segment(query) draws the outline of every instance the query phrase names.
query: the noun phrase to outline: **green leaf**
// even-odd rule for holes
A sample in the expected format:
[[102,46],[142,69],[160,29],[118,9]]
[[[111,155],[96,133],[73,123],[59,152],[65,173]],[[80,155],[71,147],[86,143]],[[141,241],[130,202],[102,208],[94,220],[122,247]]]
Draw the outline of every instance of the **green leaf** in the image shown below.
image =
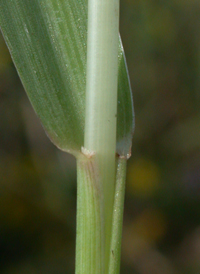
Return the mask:
[[[69,152],[75,155],[80,151],[84,141],[85,104],[86,60],[87,24],[87,0],[18,0],[0,0],[0,23],[3,34],[20,77],[30,100],[44,127],[47,134],[53,143],[62,150]],[[128,75],[122,45],[119,41],[119,75],[117,131],[117,153],[122,156],[127,156],[130,151],[133,128],[133,115],[132,98]]]

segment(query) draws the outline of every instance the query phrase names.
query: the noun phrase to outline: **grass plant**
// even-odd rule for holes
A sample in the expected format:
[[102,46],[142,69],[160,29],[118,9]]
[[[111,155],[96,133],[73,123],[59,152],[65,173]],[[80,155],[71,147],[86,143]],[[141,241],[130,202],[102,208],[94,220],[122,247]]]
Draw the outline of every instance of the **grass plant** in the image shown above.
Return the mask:
[[77,226],[76,249],[76,274],[119,274],[120,265],[121,233],[122,227],[126,166],[126,162],[130,155],[133,126],[133,109],[130,85],[123,49],[119,35],[119,0],[88,0],[26,0],[0,0],[0,21],[1,29],[22,82],[30,100],[45,129],[48,136],[57,147],[75,156],[77,160],[77,170],[78,174],[77,185],[78,190],[77,199]]

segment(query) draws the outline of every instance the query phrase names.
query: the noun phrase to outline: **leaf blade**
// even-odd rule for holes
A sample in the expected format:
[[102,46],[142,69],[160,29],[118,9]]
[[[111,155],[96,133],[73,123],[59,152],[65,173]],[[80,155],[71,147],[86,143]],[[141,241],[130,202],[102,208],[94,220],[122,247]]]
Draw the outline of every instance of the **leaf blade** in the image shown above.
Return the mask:
[[[29,98],[49,137],[56,146],[75,155],[80,152],[83,145],[84,137],[85,103],[86,56],[87,28],[87,1],[83,0],[76,1],[46,0],[36,0],[32,1],[22,0],[0,0],[0,22],[2,31],[14,62]],[[119,80],[118,101],[123,103],[118,104],[117,135],[118,142],[117,151],[119,154],[124,156],[128,154],[130,149],[132,136],[133,118],[132,98],[124,57],[122,45],[119,45]]]

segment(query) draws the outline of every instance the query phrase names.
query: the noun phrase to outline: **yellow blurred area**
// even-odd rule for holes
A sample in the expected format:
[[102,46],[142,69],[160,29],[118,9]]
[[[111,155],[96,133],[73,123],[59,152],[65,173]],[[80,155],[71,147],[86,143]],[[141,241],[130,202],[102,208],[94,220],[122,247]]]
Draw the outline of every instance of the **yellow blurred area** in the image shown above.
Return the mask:
[[134,161],[132,161],[128,168],[127,179],[127,192],[136,196],[148,197],[152,195],[157,189],[159,185],[160,181],[160,171],[157,165],[152,161],[148,159],[143,158],[139,158]]
[[[124,260],[128,263],[127,264],[133,265],[137,268],[143,267],[144,269],[141,273],[154,273],[153,271],[156,271],[155,273],[165,273],[166,266],[163,262],[164,256],[162,259],[160,254],[156,251],[157,244],[164,238],[167,232],[168,226],[168,221],[163,211],[155,208],[150,208],[144,210],[135,220],[124,228],[123,247]],[[158,272],[157,268],[163,272]],[[171,272],[166,272],[171,274]]]
[[165,234],[167,230],[167,222],[166,217],[163,212],[158,209],[145,209],[144,212],[137,217],[132,224],[132,233],[136,235],[144,240],[150,244],[154,243],[161,239]]

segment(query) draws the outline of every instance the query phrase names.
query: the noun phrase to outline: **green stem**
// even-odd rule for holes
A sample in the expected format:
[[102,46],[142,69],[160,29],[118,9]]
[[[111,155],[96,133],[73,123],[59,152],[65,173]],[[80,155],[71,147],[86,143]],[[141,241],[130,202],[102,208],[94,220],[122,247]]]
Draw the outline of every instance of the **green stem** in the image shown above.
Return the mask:
[[102,274],[108,273],[112,220],[112,211],[114,199],[115,176],[116,131],[117,103],[118,62],[118,42],[119,20],[119,0],[88,0],[88,28],[87,51],[87,65],[86,88],[86,107],[85,130],[84,146],[83,153],[89,156],[94,153],[97,164],[102,187],[104,212],[103,211],[104,225],[104,234],[105,254],[105,272]]
[[121,247],[122,229],[123,223],[123,219],[124,201],[125,189],[126,171],[126,167],[127,159],[122,158],[118,158],[118,162],[116,180],[115,193],[115,197],[113,211],[112,235],[110,251],[109,272],[109,274],[116,274],[120,273],[120,267]]
[[102,188],[98,171],[98,166],[97,168],[95,157],[88,158],[83,155],[77,159],[78,182],[77,201],[77,218],[76,251],[76,274],[102,274],[106,273],[113,274],[119,274],[120,270],[121,240],[123,219],[124,197],[125,190],[126,168],[127,159],[122,158],[118,158],[117,163],[115,194],[112,224],[112,235],[109,256],[109,268],[108,272],[105,272],[105,260],[103,214],[103,201]]
[[94,159],[89,159],[83,155],[77,159],[77,180],[78,184],[77,191],[77,222],[76,245],[76,274],[104,274],[104,250],[103,231],[102,208],[102,194],[101,187]]

